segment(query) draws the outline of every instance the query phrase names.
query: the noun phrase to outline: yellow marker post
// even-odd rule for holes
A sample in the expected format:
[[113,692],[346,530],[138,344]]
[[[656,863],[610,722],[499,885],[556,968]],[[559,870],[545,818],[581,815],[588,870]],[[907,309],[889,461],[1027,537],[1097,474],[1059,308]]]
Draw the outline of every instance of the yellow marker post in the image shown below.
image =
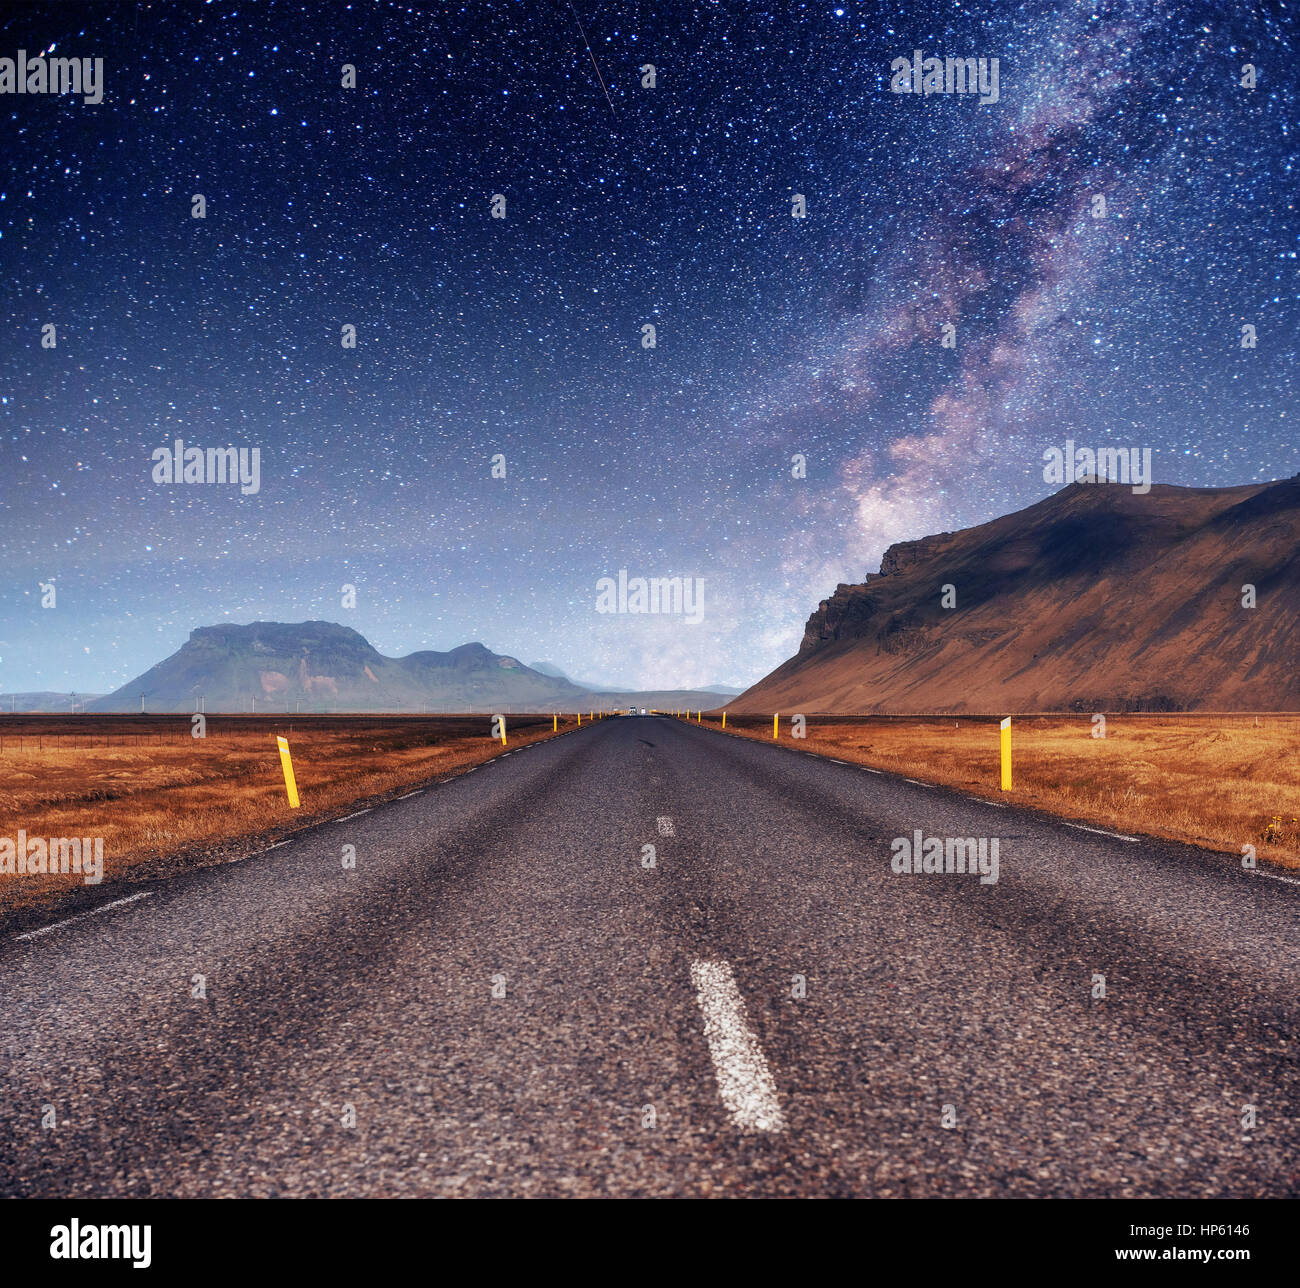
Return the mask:
[[291,808],[299,808],[300,804],[289,747],[286,739],[282,736],[277,736],[277,741],[285,782],[288,801]]
[[581,727],[581,714],[579,711],[577,714],[577,721],[578,727]]
[[725,729],[726,727],[726,711],[724,710],[722,714],[722,728]]
[[558,731],[558,713],[553,714],[553,731]]
[[774,713],[773,722],[773,738],[775,741],[778,737],[778,717],[779,713]]
[[1001,776],[1001,790],[1006,791],[1012,790],[1011,740],[1011,718],[1007,717],[1002,720],[1000,728]]

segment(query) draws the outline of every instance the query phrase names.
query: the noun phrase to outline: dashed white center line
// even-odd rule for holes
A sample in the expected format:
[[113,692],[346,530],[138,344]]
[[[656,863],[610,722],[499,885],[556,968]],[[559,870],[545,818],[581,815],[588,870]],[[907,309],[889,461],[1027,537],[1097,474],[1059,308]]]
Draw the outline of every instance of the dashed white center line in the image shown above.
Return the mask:
[[74,917],[14,936],[20,940],[31,940],[81,920],[152,896],[153,891],[145,891],[112,901]]
[[691,978],[704,1019],[704,1027],[721,1099],[735,1125],[745,1131],[781,1132],[785,1126],[776,1087],[760,1046],[746,1021],[745,1006],[728,961],[694,961],[691,966]]
[[866,772],[871,772],[869,773],[879,774],[883,772],[877,769],[865,766],[859,766]]
[[1075,823],[1066,822],[1065,825],[1076,829],[1127,841],[1135,843],[1140,842],[1140,838],[1098,829]]
[[832,758],[828,758],[834,763],[845,765],[848,763],[838,759]]
[[370,812],[373,807],[368,807],[368,808],[361,810],[334,820],[336,822],[346,821],[360,816]]
[[926,787],[931,787],[934,785],[907,778],[902,781],[915,785]]

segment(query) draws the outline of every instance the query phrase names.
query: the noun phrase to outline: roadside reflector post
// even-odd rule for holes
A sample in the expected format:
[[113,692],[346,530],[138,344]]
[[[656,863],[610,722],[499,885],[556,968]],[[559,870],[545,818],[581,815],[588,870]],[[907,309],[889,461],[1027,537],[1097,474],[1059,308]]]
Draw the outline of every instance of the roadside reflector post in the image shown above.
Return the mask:
[[286,738],[277,735],[277,742],[284,776],[288,802],[291,808],[295,809],[299,808],[300,802],[289,748]]
[[500,727],[500,739],[502,746],[507,746],[506,724],[506,720],[503,714],[501,718]]
[[774,713],[773,722],[773,732],[772,736],[775,741],[778,737],[778,721],[779,713]]
[[579,711],[577,714],[577,719],[578,727],[581,727],[581,714]]
[[725,729],[726,727],[726,711],[724,710],[722,714],[722,728]]
[[558,731],[558,712],[553,715],[553,731]]
[[1000,733],[1001,791],[1012,791],[1011,738],[1011,717],[1001,720]]

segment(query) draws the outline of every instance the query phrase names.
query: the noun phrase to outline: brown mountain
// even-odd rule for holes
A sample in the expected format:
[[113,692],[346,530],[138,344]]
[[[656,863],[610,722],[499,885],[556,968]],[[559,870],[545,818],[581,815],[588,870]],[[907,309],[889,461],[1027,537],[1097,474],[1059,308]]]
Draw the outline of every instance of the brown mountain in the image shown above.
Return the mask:
[[[1273,483],[1214,489],[1155,486],[1143,496],[1115,483],[1076,483],[1028,508],[980,526],[894,545],[861,584],[841,585],[810,617],[799,652],[728,706],[739,712],[979,712],[1163,710],[1300,710],[1300,480],[1299,476]],[[1255,586],[1257,607],[1242,607],[1244,584]],[[944,585],[955,587],[956,607],[941,607]]]

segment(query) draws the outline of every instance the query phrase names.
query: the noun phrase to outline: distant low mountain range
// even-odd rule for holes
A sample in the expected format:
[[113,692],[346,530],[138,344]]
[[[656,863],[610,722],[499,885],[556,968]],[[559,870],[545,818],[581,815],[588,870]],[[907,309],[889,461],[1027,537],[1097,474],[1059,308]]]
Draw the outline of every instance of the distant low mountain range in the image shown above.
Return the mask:
[[[630,695],[638,692],[650,697],[649,691],[640,691],[631,686],[612,684],[602,684],[574,679],[553,663],[545,662],[532,662],[530,668],[542,674],[566,680],[580,687],[596,693],[611,694],[621,693]],[[670,691],[679,695],[693,694],[706,696],[711,695],[718,696],[737,695],[743,691],[743,686],[711,683],[699,689]],[[665,696],[669,691],[663,691],[660,695]]]
[[[109,695],[76,699],[78,709],[93,712],[191,713],[200,708],[208,712],[551,712],[634,706],[710,708],[721,705],[731,693],[694,690],[655,692],[597,690],[576,684],[562,674],[547,674],[473,642],[445,652],[422,651],[394,659],[381,654],[357,631],[334,622],[312,621],[300,623],[257,622],[246,625],[226,624],[197,628],[178,651]],[[45,693],[0,696],[0,711],[71,711],[70,695]]]
[[7,712],[68,713],[78,713],[87,709],[87,704],[103,696],[96,694],[66,693],[47,691],[0,693],[0,715]]
[[910,713],[1064,711],[1300,711],[1300,476],[1270,483],[1203,489],[1158,485],[1143,495],[1115,483],[1077,482],[1028,508],[974,528],[897,544],[885,552],[880,571],[855,584],[842,584],[809,618],[799,652],[728,706],[738,712]]

